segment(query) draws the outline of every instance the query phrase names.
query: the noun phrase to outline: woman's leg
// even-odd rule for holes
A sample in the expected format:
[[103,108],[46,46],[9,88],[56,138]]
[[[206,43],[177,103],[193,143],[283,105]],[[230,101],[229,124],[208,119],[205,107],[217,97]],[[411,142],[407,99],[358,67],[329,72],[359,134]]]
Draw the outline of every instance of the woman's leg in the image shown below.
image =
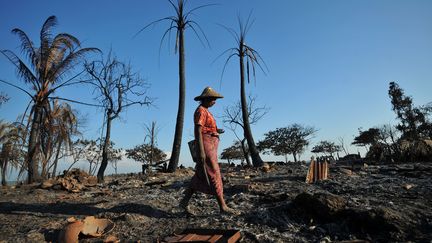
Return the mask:
[[189,202],[195,191],[190,186],[185,190],[183,199],[180,202],[180,207],[186,209],[187,209]]
[[220,194],[216,195],[216,196],[219,206],[221,214],[222,213],[235,215],[239,215],[239,212],[227,206],[223,196],[223,194]]
[[185,207],[189,204],[189,202],[195,191],[190,187],[188,187],[184,192],[184,196],[180,203],[180,206]]
[[225,210],[227,207],[228,209],[228,207],[225,202],[223,195],[223,194],[221,195],[216,195],[217,203],[218,201],[219,207],[221,212]]

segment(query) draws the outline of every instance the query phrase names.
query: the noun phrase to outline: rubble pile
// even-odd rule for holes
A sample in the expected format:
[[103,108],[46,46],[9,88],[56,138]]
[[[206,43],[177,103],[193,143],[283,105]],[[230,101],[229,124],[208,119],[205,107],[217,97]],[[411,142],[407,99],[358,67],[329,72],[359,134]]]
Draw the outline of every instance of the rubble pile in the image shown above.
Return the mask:
[[69,192],[73,192],[77,193],[87,187],[92,187],[97,185],[97,178],[94,176],[92,176],[85,172],[79,169],[74,169],[67,171],[61,176],[43,181],[40,186],[42,189],[46,189],[65,190]]

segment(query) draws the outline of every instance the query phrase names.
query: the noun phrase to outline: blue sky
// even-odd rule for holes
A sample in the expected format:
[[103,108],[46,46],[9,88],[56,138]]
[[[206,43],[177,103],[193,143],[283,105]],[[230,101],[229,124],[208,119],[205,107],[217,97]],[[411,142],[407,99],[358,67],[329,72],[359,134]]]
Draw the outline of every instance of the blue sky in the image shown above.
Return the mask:
[[[335,140],[341,136],[350,144],[359,127],[366,128],[396,122],[387,93],[389,81],[395,81],[413,98],[416,105],[422,105],[432,101],[432,0],[354,0],[314,1],[268,0],[204,1],[188,0],[188,9],[204,4],[214,3],[218,5],[199,9],[192,17],[203,28],[212,48],[203,47],[189,28],[186,33],[186,59],[187,99],[181,162],[192,166],[186,144],[193,136],[192,114],[197,105],[193,98],[201,93],[204,86],[212,86],[226,97],[210,110],[219,118],[225,106],[231,105],[239,99],[239,80],[238,59],[232,59],[220,83],[220,78],[225,58],[213,60],[225,50],[235,46],[235,40],[219,24],[238,30],[237,16],[245,19],[251,11],[255,21],[247,37],[247,44],[255,48],[261,54],[270,70],[267,74],[257,72],[256,81],[247,86],[247,92],[257,97],[258,105],[270,107],[270,112],[252,129],[256,141],[262,139],[264,134],[270,130],[296,123],[313,126],[319,130],[312,140],[312,145],[320,140]],[[66,32],[72,34],[82,41],[82,47],[96,47],[106,52],[111,48],[120,60],[128,61],[151,85],[148,95],[156,99],[153,107],[135,107],[128,110],[113,125],[112,139],[119,147],[130,148],[144,141],[144,125],[156,120],[160,130],[158,137],[159,147],[165,151],[171,151],[177,109],[178,85],[178,57],[174,53],[174,39],[164,44],[159,58],[159,42],[169,23],[160,23],[141,32],[137,37],[132,38],[142,27],[155,20],[175,14],[168,1],[158,0],[136,1],[49,1],[27,1],[17,0],[0,2],[0,49],[9,49],[19,53],[19,39],[9,31],[16,27],[23,30],[38,44],[38,33],[47,16],[56,15],[59,22],[55,33]],[[0,90],[8,94],[11,100],[0,108],[0,119],[14,121],[25,109],[28,98],[18,91],[1,83]],[[103,116],[102,110],[76,105],[72,105],[87,119],[84,136],[91,139],[99,137]],[[91,90],[86,86],[62,89],[57,95],[93,103]],[[0,57],[0,78],[26,87],[16,76],[13,67],[4,57]],[[221,139],[220,150],[232,144],[234,137],[228,130]],[[350,152],[357,153],[357,147],[350,147]],[[307,159],[311,154],[306,152],[301,159]],[[218,118],[218,125],[223,126],[222,121]]]

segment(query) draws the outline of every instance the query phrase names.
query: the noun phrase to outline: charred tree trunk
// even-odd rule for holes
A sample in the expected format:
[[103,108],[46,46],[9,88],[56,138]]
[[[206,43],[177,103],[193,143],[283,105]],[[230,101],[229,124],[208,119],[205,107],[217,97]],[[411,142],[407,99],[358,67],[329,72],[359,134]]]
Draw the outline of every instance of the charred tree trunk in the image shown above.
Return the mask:
[[43,109],[45,111],[46,115],[47,116],[42,117],[41,122],[43,122],[42,127],[41,126],[39,130],[44,129],[44,138],[43,140],[42,135],[40,140],[41,142],[41,146],[43,154],[43,156],[41,162],[41,178],[43,179],[47,179],[49,168],[49,161],[51,160],[53,147],[54,145],[52,139],[53,134],[49,127],[52,125],[51,110],[50,103],[45,101]]
[[4,143],[2,149],[0,156],[0,163],[1,177],[1,182],[2,186],[6,186],[7,185],[6,178],[6,173],[8,161],[10,150],[10,143],[8,142]]
[[63,141],[59,141],[56,153],[56,156],[54,162],[54,166],[53,170],[52,175],[51,177],[53,178],[55,177],[57,168],[58,160],[61,148],[62,142]]
[[46,146],[46,150],[44,153],[43,159],[41,162],[42,169],[41,174],[41,178],[46,179],[48,175],[49,170],[49,166],[48,166],[50,159],[51,161],[52,153],[52,148],[50,147],[54,146],[52,144],[51,138],[48,138]]
[[294,162],[297,162],[297,154],[298,153],[294,152],[293,153]]
[[245,145],[246,139],[245,137],[241,142],[242,149],[244,156],[245,159],[248,166],[252,166],[252,164],[250,160],[248,151],[247,150]]
[[28,176],[27,183],[32,183],[40,180],[40,177],[38,169],[38,162],[36,157],[37,153],[37,148],[39,132],[40,124],[42,116],[42,108],[39,104],[35,104],[37,105],[34,105],[34,109],[31,128],[29,138],[29,140],[27,156],[26,161],[27,159]]
[[150,158],[150,168],[154,163],[154,156],[155,140],[155,129],[156,123],[154,122],[152,122],[151,132],[149,133],[151,133],[150,138],[151,142],[150,140],[151,145]]
[[168,172],[175,172],[178,166],[181,147],[182,137],[182,133],[184,120],[185,98],[185,61],[184,54],[185,56],[184,43],[184,37],[183,28],[179,28],[179,101],[177,117],[176,124],[174,139],[171,156],[168,168]]
[[104,173],[106,168],[108,164],[108,152],[110,141],[110,135],[112,116],[111,118],[112,112],[112,111],[110,108],[107,113],[107,124],[105,140],[104,142],[102,154],[102,161],[99,169],[97,175],[98,183],[103,183],[104,181]]
[[7,185],[6,178],[7,162],[8,164],[7,158],[3,158],[1,165],[0,163],[1,169],[0,167],[1,171],[1,177],[2,175],[1,182],[2,186],[6,186]]
[[241,99],[241,104],[244,127],[244,136],[247,140],[250,154],[252,159],[252,162],[255,167],[259,167],[263,165],[263,161],[260,156],[255,144],[250,127],[247,105],[245,88],[244,59],[244,51],[243,42],[240,42],[240,63],[241,93],[240,91]]

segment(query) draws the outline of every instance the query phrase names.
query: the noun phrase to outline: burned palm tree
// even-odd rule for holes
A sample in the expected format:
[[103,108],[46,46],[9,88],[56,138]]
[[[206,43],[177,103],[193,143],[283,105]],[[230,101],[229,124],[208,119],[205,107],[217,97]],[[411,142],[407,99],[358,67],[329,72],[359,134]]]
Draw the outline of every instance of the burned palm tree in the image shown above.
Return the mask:
[[[250,126],[249,113],[245,89],[245,75],[249,84],[251,75],[255,78],[256,66],[257,66],[265,73],[264,67],[267,69],[263,60],[257,51],[248,45],[246,43],[246,36],[254,21],[250,22],[250,14],[245,24],[239,19],[239,32],[237,32],[231,28],[222,26],[234,37],[238,46],[237,47],[228,49],[220,55],[228,54],[228,57],[225,62],[222,73],[223,74],[227,65],[231,58],[237,56],[239,57],[240,71],[240,100],[241,106],[244,136],[246,138],[253,164],[256,167],[262,166],[263,162],[256,147]],[[245,60],[246,62],[246,71],[245,68]]]
[[15,123],[12,124],[4,122],[0,119],[0,145],[1,149],[0,154],[0,161],[1,183],[5,187],[7,184],[6,179],[6,175],[7,171],[13,168],[18,168],[22,165],[24,156],[23,151],[21,145],[24,141],[22,135],[23,130],[21,124]]
[[53,110],[50,115],[52,120],[51,125],[51,129],[54,139],[53,146],[56,146],[54,161],[49,166],[47,169],[48,172],[52,168],[51,174],[53,178],[56,175],[58,162],[62,148],[70,149],[71,151],[73,144],[71,137],[79,134],[78,129],[78,119],[75,112],[68,103],[64,103],[60,104],[56,101],[54,101],[53,106]]
[[79,83],[76,79],[82,72],[79,73],[68,79],[66,79],[67,74],[72,70],[83,55],[89,52],[98,51],[98,48],[81,48],[79,39],[67,33],[62,33],[52,36],[52,29],[57,25],[57,18],[51,15],[44,23],[40,32],[40,47],[36,46],[25,32],[17,28],[13,29],[12,33],[19,36],[21,43],[21,49],[29,61],[29,65],[10,50],[2,50],[1,52],[16,68],[18,75],[24,82],[30,86],[32,91],[28,91],[10,82],[0,80],[2,82],[15,87],[26,93],[32,99],[31,112],[30,131],[28,141],[27,158],[28,184],[40,179],[38,159],[36,159],[41,149],[42,142],[40,136],[41,124],[49,112],[49,99],[58,98],[52,96],[57,89],[67,86]]
[[176,5],[172,0],[168,0],[176,12],[176,15],[167,17],[154,21],[143,28],[136,34],[138,34],[148,27],[162,21],[167,21],[170,23],[170,27],[165,31],[161,39],[160,46],[161,47],[166,36],[171,34],[172,31],[176,31],[175,53],[179,52],[179,98],[174,139],[171,156],[168,168],[168,172],[174,172],[178,165],[181,147],[184,118],[186,85],[185,70],[185,49],[184,31],[189,27],[195,34],[203,45],[204,43],[204,39],[209,46],[209,43],[201,27],[194,21],[190,19],[191,15],[196,10],[213,4],[204,5],[196,7],[188,11],[185,11],[185,0],[178,0]]

